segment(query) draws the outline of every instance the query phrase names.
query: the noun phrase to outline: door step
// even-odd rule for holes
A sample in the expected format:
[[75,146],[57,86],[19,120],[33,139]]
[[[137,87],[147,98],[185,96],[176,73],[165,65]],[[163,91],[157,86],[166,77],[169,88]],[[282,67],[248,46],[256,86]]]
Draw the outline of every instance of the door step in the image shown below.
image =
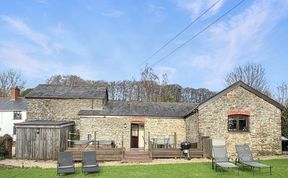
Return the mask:
[[130,148],[130,151],[133,152],[138,152],[139,151],[144,152],[145,151],[144,148]]

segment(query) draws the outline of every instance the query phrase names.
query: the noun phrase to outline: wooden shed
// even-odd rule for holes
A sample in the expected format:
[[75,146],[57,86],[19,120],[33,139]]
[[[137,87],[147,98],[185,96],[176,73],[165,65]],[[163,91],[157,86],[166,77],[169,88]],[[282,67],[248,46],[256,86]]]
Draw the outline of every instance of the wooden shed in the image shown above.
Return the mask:
[[66,150],[68,143],[67,145],[69,131],[72,131],[72,128],[75,122],[71,121],[61,121],[37,120],[35,121],[28,121],[20,123],[15,124],[16,130],[16,157],[19,159],[47,160],[56,160],[58,157],[58,152]]

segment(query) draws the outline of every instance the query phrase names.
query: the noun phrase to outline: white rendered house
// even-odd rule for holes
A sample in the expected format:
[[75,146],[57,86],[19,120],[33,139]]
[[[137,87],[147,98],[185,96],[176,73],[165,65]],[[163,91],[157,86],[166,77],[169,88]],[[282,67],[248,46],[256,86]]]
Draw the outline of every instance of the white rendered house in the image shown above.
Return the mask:
[[14,142],[15,140],[15,130],[14,123],[17,123],[22,122],[26,120],[26,109],[27,105],[26,100],[25,98],[20,97],[20,92],[19,88],[13,88],[15,87],[11,88],[11,95],[10,97],[0,98],[0,136],[2,136],[6,134],[8,134],[13,137]]

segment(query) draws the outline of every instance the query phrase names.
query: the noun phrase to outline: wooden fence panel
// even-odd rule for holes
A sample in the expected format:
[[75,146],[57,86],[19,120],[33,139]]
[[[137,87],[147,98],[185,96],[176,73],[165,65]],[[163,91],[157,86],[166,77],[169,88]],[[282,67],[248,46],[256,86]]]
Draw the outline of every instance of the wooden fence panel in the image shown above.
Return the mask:
[[211,148],[210,137],[206,136],[203,136],[201,139],[202,145],[203,157],[206,158],[211,158]]

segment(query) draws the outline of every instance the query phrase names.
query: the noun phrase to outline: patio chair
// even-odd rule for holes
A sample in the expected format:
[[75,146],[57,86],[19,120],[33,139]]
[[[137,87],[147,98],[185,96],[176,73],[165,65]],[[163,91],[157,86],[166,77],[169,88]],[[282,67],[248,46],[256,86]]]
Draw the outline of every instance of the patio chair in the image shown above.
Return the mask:
[[83,152],[82,153],[82,172],[84,173],[99,172],[100,170],[100,168],[96,160],[96,151],[85,151]]
[[165,135],[164,138],[164,148],[169,148],[169,135]]
[[157,148],[165,148],[165,136],[163,135],[159,135],[161,136],[157,136]]
[[228,157],[227,154],[226,146],[224,145],[216,145],[218,146],[213,146],[212,149],[213,154],[212,161],[212,169],[216,168],[215,169],[217,172],[217,168],[220,167],[223,173],[224,168],[235,168],[237,169],[237,173],[239,176],[239,167],[231,162],[230,162]]
[[171,148],[176,148],[175,143],[175,135],[169,135],[169,140],[168,147]]
[[241,164],[252,169],[254,176],[254,168],[259,168],[259,171],[261,171],[261,168],[269,168],[270,170],[270,176],[272,173],[272,166],[267,165],[254,161],[253,156],[250,149],[248,144],[243,144],[245,145],[235,145],[237,154],[237,158],[236,162]]
[[57,167],[57,174],[58,174],[75,173],[75,169],[72,157],[72,152],[59,152],[58,156]]

